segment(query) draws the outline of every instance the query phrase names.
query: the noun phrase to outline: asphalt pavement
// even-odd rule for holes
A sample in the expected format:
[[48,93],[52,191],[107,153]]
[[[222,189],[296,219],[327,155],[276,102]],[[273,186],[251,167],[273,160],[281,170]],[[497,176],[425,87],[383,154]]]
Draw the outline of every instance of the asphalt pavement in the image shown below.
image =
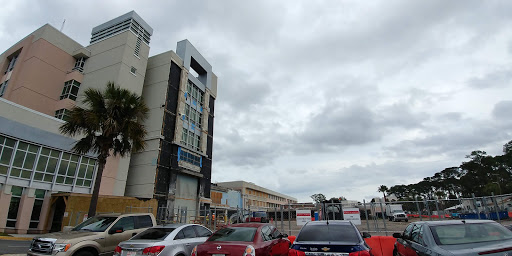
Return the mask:
[[30,240],[0,240],[0,255],[3,256],[10,255],[8,256],[15,255],[22,255],[26,256],[26,252],[27,252],[30,246],[31,242]]

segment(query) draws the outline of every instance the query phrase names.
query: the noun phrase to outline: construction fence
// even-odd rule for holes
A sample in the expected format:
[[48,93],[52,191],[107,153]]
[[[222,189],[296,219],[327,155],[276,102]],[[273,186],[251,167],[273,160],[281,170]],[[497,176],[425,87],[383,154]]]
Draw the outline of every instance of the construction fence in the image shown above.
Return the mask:
[[[390,235],[397,232],[402,232],[410,222],[419,221],[438,221],[458,219],[491,219],[506,225],[512,225],[512,194],[494,196],[447,199],[418,199],[413,201],[373,202],[350,202],[346,201],[336,202],[327,202],[306,207],[298,204],[282,205],[280,207],[255,210],[236,208],[230,208],[204,207],[199,210],[190,210],[185,207],[170,209],[162,207],[157,209],[157,224],[180,223],[194,223],[203,225],[214,231],[231,224],[245,222],[248,217],[254,217],[263,216],[263,221],[271,223],[277,227],[280,231],[289,235],[297,235],[306,221],[323,220],[352,220],[361,232],[368,232],[373,235]],[[72,212],[64,225],[74,226],[82,222],[86,216],[87,212]],[[124,213],[153,212],[153,207],[133,207],[127,206]],[[394,213],[402,212],[407,216],[406,220],[393,219]]]

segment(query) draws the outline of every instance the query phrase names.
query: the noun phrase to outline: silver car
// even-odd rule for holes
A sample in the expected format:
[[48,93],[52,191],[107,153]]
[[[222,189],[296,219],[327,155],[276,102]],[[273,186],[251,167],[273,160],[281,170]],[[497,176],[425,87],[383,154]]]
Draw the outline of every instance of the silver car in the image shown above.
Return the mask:
[[126,241],[119,243],[115,251],[114,256],[130,256],[149,255],[170,256],[174,256],[178,255],[183,256],[189,256],[195,246],[204,242],[212,235],[212,231],[203,226],[195,224],[170,224],[166,225],[149,228]]

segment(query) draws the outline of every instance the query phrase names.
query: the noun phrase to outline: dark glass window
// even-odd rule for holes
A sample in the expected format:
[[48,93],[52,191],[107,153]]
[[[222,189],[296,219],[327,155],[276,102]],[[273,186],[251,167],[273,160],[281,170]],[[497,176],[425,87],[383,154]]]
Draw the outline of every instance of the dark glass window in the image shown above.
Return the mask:
[[176,236],[175,236],[174,240],[184,239],[185,237],[184,232],[183,234],[183,230],[181,230],[181,232],[180,230]]
[[138,221],[138,228],[142,228],[151,227],[153,226],[153,223],[151,217],[148,215],[144,215],[142,216],[138,216],[136,217]]
[[134,217],[132,216],[128,217],[124,217],[117,221],[112,228],[112,229],[116,230],[115,229],[121,228],[125,231],[127,230],[131,230],[135,229],[135,224]]
[[78,231],[82,230],[98,232],[102,232],[106,230],[117,218],[118,217],[97,216],[96,216],[86,220],[86,221],[73,228],[73,231]]
[[212,235],[212,232],[206,228],[201,226],[193,226],[193,227],[195,230],[199,238],[200,237],[208,237]]
[[150,228],[138,234],[132,238],[130,239],[133,240],[164,240],[171,232],[175,230],[175,228]]
[[38,227],[41,210],[44,199],[45,194],[45,190],[36,189],[35,194],[35,198],[34,205],[32,211],[29,227],[30,228],[34,229]]
[[358,235],[358,231],[351,225],[348,224],[344,225],[332,224],[327,225],[307,225],[302,228],[295,241],[321,241],[344,242],[359,243],[360,239]]
[[435,240],[438,245],[449,245],[468,244],[472,244],[481,242],[500,241],[508,240],[512,239],[512,232],[500,224],[491,222],[487,223],[473,223],[431,226],[430,229],[431,230]]
[[194,230],[191,226],[187,227],[186,227],[182,230],[185,237],[186,238],[195,238],[196,236],[196,234]]
[[21,187],[16,186],[12,186],[11,191],[11,199],[9,207],[6,226],[8,227],[12,227],[14,228],[16,224],[19,207],[20,206],[21,196],[23,192],[23,188]]
[[229,228],[225,228],[218,231],[211,236],[208,240],[209,241],[237,241],[252,242],[254,239],[255,234],[257,229],[256,228],[248,227],[231,227]]
[[72,100],[76,100],[77,98],[78,92],[80,87],[80,83],[74,80],[70,80],[66,82],[65,83],[65,84],[62,92],[60,98],[61,100],[67,98],[71,99]]

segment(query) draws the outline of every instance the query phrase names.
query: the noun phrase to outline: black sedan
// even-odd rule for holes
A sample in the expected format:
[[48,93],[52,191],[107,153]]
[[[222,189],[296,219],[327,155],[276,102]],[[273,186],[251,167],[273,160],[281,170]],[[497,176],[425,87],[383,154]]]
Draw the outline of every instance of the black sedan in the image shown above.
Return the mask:
[[415,222],[408,225],[403,233],[394,233],[393,237],[397,238],[394,248],[393,255],[409,256],[424,255],[485,255],[501,255],[505,256],[512,255],[512,232],[501,225],[491,220],[450,220],[448,221],[427,221]]

